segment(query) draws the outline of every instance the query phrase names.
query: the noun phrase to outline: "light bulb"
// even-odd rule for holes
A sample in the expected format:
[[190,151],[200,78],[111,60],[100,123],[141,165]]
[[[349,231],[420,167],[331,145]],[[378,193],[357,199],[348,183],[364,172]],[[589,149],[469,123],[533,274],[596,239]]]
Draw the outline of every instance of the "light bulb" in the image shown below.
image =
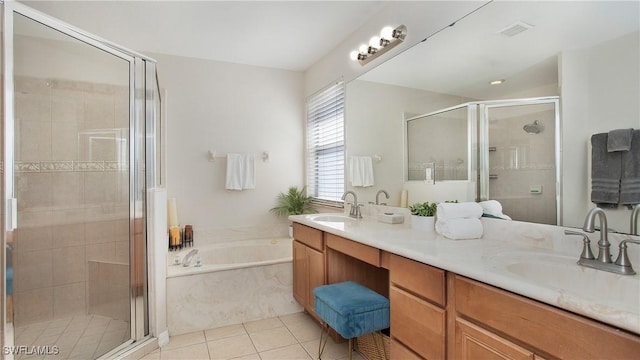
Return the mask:
[[369,44],[369,46],[374,48],[379,49],[381,45],[380,44],[380,37],[376,36],[374,36],[370,39]]
[[380,37],[383,39],[387,39],[388,40],[392,39],[394,28],[390,27],[392,26],[387,26],[382,29],[380,33]]
[[368,50],[368,46],[365,44],[361,44],[359,47],[359,53],[364,54],[366,54]]
[[358,53],[359,55],[358,51],[355,51],[355,50],[350,53],[350,59],[356,61],[354,60],[358,60]]

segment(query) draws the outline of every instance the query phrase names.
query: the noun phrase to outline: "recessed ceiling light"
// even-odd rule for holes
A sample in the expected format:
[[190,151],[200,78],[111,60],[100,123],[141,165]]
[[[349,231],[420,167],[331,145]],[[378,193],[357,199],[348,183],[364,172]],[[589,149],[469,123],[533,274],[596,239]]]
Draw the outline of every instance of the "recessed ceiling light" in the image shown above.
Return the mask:
[[495,80],[490,82],[490,85],[499,85],[504,83],[506,81],[503,79],[499,79],[501,80]]

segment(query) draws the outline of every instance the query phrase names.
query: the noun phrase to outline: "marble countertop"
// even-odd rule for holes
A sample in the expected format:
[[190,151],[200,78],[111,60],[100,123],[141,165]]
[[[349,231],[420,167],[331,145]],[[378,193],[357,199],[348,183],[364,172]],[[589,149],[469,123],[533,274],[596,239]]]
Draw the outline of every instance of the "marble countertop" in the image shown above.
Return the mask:
[[[484,233],[482,238],[469,240],[450,240],[432,231],[416,230],[412,229],[409,215],[403,224],[390,224],[378,222],[375,213],[362,219],[344,222],[317,221],[318,214],[290,216],[290,220],[365,244],[507,290],[635,333],[640,335],[640,275],[619,275],[576,265],[582,246],[582,237],[564,235],[564,227],[482,218]],[[627,235],[610,234],[613,257],[617,256],[619,241],[631,237]],[[635,269],[640,272],[640,250],[629,247],[630,257]],[[592,249],[597,255],[597,233],[589,235],[592,241]]]

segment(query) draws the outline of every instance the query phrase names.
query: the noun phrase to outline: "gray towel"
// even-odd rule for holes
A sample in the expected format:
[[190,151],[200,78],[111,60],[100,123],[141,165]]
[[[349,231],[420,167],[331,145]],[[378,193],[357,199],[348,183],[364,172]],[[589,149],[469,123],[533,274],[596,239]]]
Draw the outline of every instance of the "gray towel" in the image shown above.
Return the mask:
[[632,138],[630,150],[626,152],[621,152],[622,156],[622,172],[621,179],[620,204],[627,205],[640,204],[640,130],[634,130],[632,134]]
[[616,207],[619,201],[620,195],[620,182],[622,170],[622,156],[623,152],[607,152],[607,143],[608,133],[593,134],[591,138],[592,150],[592,163],[591,176],[592,180],[591,200],[592,202],[605,207]]
[[608,133],[607,144],[607,151],[610,152],[623,151],[627,151],[631,148],[632,136],[633,128],[627,129],[621,129],[613,130]]

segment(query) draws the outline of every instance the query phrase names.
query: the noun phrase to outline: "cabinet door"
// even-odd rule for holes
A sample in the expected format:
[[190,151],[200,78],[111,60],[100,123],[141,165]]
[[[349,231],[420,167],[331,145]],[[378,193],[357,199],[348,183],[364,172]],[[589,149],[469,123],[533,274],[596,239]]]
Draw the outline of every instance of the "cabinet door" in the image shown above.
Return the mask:
[[315,315],[313,288],[326,284],[325,277],[325,269],[324,254],[321,252],[307,246],[306,251],[306,255],[308,267],[308,278],[307,301],[308,306],[307,310]]
[[456,347],[455,359],[471,359],[501,360],[508,359],[529,359],[534,360],[535,356],[532,352],[525,349],[504,339],[497,335],[464,320],[458,318],[455,325]]
[[307,263],[306,246],[297,241],[293,241],[293,295],[295,300],[305,308],[307,305],[307,296],[308,286]]

